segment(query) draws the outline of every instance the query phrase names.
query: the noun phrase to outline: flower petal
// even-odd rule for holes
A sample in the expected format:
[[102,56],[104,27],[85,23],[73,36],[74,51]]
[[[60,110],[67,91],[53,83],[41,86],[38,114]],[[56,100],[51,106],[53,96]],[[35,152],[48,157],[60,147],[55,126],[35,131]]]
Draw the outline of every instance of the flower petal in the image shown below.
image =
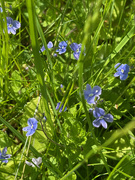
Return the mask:
[[107,124],[105,120],[103,119],[101,119],[100,122],[102,126],[106,129],[107,129]]
[[16,34],[16,30],[13,26],[11,29],[11,33],[15,35]]
[[123,68],[125,73],[128,73],[129,71],[129,67],[126,63]]
[[73,54],[75,59],[78,60],[79,58],[80,52],[74,52]]
[[93,90],[92,90],[94,95],[101,95],[102,91],[100,87],[98,86],[94,86]]
[[8,25],[12,24],[13,26],[13,19],[10,17],[6,17],[7,21],[7,25]]
[[67,47],[67,43],[64,41],[63,41],[59,43],[59,47],[61,48],[64,47],[62,46]]
[[114,77],[116,77],[120,76],[120,73],[118,72],[117,71],[114,75]]
[[21,27],[21,23],[18,21],[14,20],[13,22],[13,26],[15,29],[19,29]]
[[104,115],[104,120],[111,123],[112,121],[113,123],[113,116],[111,114],[108,114]]
[[56,108],[56,110],[58,110],[60,106],[60,103],[62,102],[58,102]]
[[6,159],[1,161],[4,163],[8,163],[8,160]]
[[40,48],[41,52],[45,51],[45,49],[44,44],[41,49]]
[[4,155],[4,157],[7,151],[7,147],[5,147],[2,151],[2,155]]
[[27,132],[26,136],[30,136],[34,134],[35,133],[35,129],[31,129]]
[[97,106],[93,112],[93,116],[96,118],[101,118],[99,117],[104,116],[105,112],[102,108],[99,108]]
[[124,74],[120,76],[121,81],[122,80],[126,80],[128,76],[128,74]]
[[[66,52],[66,48],[63,48],[59,49],[59,54],[62,54]],[[56,52],[57,52],[57,51],[56,50]]]
[[72,49],[75,53],[79,47],[77,43],[72,43],[70,46],[71,50]]
[[95,96],[89,96],[87,99],[87,103],[90,104],[96,104],[95,100]]
[[115,65],[115,69],[116,68],[122,63],[118,63]]
[[28,122],[29,127],[30,126],[37,124],[39,122],[34,118],[29,118],[27,124]]
[[92,93],[92,89],[90,85],[88,83],[86,86],[86,91],[90,91],[88,92]]
[[22,128],[23,131],[28,131],[32,128],[29,126]]
[[32,166],[33,164],[33,163],[26,161],[25,162],[28,166]]
[[0,11],[2,14],[3,11],[1,7],[0,6]]
[[47,46],[49,49],[53,47],[53,44],[50,40],[47,45]]
[[100,124],[100,120],[95,119],[92,124],[93,124],[93,126],[98,128],[99,126],[100,128],[101,122]]

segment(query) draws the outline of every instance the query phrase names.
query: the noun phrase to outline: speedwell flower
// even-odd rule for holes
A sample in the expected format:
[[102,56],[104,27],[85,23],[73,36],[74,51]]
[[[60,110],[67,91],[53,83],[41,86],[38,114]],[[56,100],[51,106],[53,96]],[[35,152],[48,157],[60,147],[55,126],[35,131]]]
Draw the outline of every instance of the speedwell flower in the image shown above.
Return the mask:
[[[97,100],[100,98],[99,95],[101,95],[102,90],[101,89],[99,86],[96,86],[92,89],[90,85],[88,83],[86,86],[86,90],[84,90],[84,96],[87,101],[88,104],[96,104]],[[95,99],[96,97],[97,99],[96,101]]]
[[34,118],[29,118],[27,124],[28,122],[28,126],[23,128],[22,130],[24,131],[28,131],[26,135],[26,136],[30,136],[34,134],[37,128],[37,125],[38,121],[33,117]]
[[13,33],[11,34],[16,34],[16,30],[20,28],[21,26],[20,22],[12,19],[11,17],[7,17],[7,24],[8,34]]
[[94,111],[93,112],[93,116],[96,118],[93,122],[93,126],[98,127],[96,128],[100,127],[101,124],[106,130],[107,126],[107,122],[111,122],[109,123],[113,122],[113,116],[110,114],[105,114],[105,111],[101,108],[96,107]]
[[[48,49],[52,48],[53,46],[53,44],[50,40],[47,45]],[[45,49],[44,44],[41,49],[40,48],[41,52],[45,51]]]
[[59,43],[59,49],[58,49],[55,51],[60,53],[58,54],[62,54],[66,52],[67,42],[68,41],[64,42],[66,41],[63,41]]
[[7,147],[5,147],[2,151],[2,153],[0,150],[0,159],[3,163],[7,163],[9,161],[6,159],[10,158],[11,155],[7,154],[6,155],[7,149]]
[[[128,76],[128,72],[129,72],[129,66],[127,64],[121,64],[121,63],[118,63],[115,65],[115,68],[117,68],[116,70],[118,71],[114,74],[114,77],[117,77],[120,76],[120,79],[123,80],[127,79]],[[120,66],[119,65],[120,65]],[[119,66],[119,67],[118,66]],[[118,67],[118,68],[117,67]]]
[[[39,164],[41,164],[42,163],[42,157],[38,157],[37,159],[36,158],[32,158],[32,162],[25,161],[26,164],[29,166],[35,167],[35,164],[36,166],[39,167]],[[32,163],[33,162],[33,163]]]
[[[59,112],[62,112],[63,108],[63,103],[62,106],[60,101],[58,104],[57,102],[56,110],[58,110],[59,109]],[[67,110],[67,107],[65,107],[64,112]],[[58,108],[60,107],[60,109]],[[61,105],[61,108],[60,106]]]
[[75,52],[73,54],[75,59],[78,60],[79,58],[79,56],[81,52],[81,47],[82,45],[81,44],[73,43],[70,45],[70,48]]

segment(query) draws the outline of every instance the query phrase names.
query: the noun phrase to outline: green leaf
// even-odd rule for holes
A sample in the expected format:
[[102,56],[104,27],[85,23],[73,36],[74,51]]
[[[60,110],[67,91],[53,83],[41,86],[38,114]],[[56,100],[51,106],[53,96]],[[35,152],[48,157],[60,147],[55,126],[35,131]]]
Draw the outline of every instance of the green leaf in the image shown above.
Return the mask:
[[19,90],[20,90],[22,86],[21,79],[22,81],[19,71],[16,70],[12,72],[11,77],[12,79],[11,86],[14,92],[19,92]]

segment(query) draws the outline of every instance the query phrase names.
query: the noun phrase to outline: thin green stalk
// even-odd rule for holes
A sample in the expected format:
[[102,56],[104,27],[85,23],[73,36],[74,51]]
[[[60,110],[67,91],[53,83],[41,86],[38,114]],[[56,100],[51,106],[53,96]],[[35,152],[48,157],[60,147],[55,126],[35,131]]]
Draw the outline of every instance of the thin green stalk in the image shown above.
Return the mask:
[[126,154],[117,164],[113,169],[109,175],[107,179],[107,180],[111,180],[114,173],[117,171],[119,167],[122,163],[129,155],[130,154]]
[[[89,33],[90,25],[90,23],[89,23],[91,20],[90,21],[91,17],[88,17],[87,21],[86,21],[84,30],[85,34],[82,44],[82,46],[81,53],[80,53],[78,65],[79,65],[79,85],[81,98],[84,109],[86,116],[87,121],[89,125],[89,128],[91,132],[94,139],[94,141],[97,147],[99,144],[95,135],[93,128],[92,123],[90,119],[89,115],[87,111],[86,104],[84,97],[83,88],[83,66],[84,60],[82,54],[83,56],[84,47],[87,42]],[[110,172],[110,169],[108,165],[102,152],[100,150],[99,153],[104,163],[106,169],[109,175]],[[100,5],[101,1],[100,1],[99,6],[100,8]]]
[[3,75],[4,77],[2,85],[3,87],[3,94],[5,97],[4,92],[8,93],[8,77],[9,79],[8,74],[8,62],[9,64],[8,60],[9,46],[9,39],[8,35],[7,26],[6,14],[5,9],[4,0],[1,0],[1,4],[3,11],[3,18],[4,20],[2,24],[3,24],[4,31],[2,31],[2,39],[3,43],[2,54],[2,59]]
[[32,47],[33,51],[34,57],[35,66],[37,71],[37,77],[40,84],[41,92],[42,95],[45,108],[45,113],[48,120],[49,126],[50,124],[52,134],[54,134],[54,128],[53,123],[51,119],[50,112],[48,104],[47,89],[46,84],[45,86],[44,76],[43,67],[43,63],[39,53],[39,49],[38,38],[36,26],[36,16],[34,6],[34,0],[30,0],[28,1],[27,2],[27,6],[29,17],[30,34]]
[[28,136],[27,138],[24,145],[23,151],[21,157],[20,162],[17,169],[14,180],[18,179],[17,178],[18,173],[22,160],[24,154],[24,150],[25,151],[28,140]]
[[[30,136],[29,141],[28,148],[27,149],[26,156],[27,158],[28,154],[31,142],[32,136]],[[23,180],[24,173],[25,171],[26,163],[24,163],[23,169],[22,173],[21,180]]]

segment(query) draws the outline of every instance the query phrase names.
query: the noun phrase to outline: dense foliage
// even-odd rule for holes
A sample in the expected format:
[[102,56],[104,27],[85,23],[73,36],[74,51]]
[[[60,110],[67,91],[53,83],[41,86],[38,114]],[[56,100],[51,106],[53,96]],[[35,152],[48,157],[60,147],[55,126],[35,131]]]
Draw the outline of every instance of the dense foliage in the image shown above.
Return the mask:
[[135,32],[135,0],[90,0],[76,1],[66,0],[61,1],[55,0],[12,0],[6,1],[0,0],[0,107],[0,179],[25,179],[36,180],[40,179],[55,180],[114,180],[118,180],[135,179],[135,150],[135,134],[134,130],[135,124],[135,42],[134,36]]

